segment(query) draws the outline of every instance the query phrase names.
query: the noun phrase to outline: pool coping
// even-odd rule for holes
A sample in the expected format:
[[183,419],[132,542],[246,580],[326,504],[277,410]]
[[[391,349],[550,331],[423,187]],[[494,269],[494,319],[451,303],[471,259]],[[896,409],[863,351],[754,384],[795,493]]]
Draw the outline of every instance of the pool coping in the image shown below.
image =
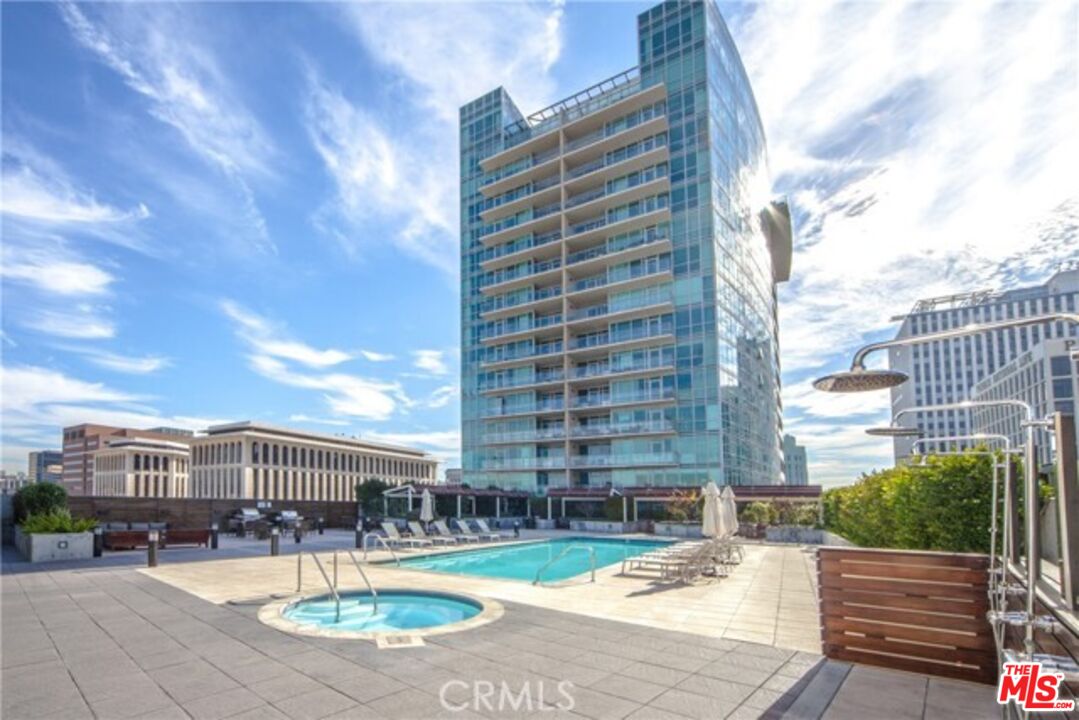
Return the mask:
[[[391,593],[418,594],[466,600],[479,606],[481,611],[472,618],[453,623],[425,628],[363,632],[320,627],[298,623],[286,618],[284,612],[294,604],[304,601],[331,597],[330,593],[298,594],[268,603],[259,608],[257,616],[259,621],[266,625],[285,632],[312,637],[377,641],[378,639],[393,636],[427,637],[469,630],[494,622],[503,617],[505,610],[501,603],[491,598],[482,598],[468,593],[456,591],[426,590],[398,587],[380,588],[379,593]],[[366,591],[349,591],[349,594],[371,594]]]

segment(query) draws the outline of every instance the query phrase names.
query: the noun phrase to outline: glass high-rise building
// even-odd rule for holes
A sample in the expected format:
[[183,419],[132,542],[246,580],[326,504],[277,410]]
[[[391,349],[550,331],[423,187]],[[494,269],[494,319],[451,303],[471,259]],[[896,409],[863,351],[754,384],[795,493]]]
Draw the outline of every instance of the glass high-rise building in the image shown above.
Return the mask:
[[537,491],[564,486],[699,485],[707,480],[736,485],[782,482],[782,432],[775,287],[790,275],[791,233],[787,206],[769,201],[764,137],[754,98],[733,42],[714,2],[666,2],[638,16],[638,66],[525,117],[501,87],[463,106],[460,115],[461,171],[463,481],[474,487],[496,486]]

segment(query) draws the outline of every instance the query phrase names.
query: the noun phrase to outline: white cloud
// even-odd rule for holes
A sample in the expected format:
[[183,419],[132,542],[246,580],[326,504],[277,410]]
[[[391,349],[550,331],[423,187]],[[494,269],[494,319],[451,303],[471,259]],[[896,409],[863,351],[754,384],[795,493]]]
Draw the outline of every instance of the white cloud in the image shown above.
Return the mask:
[[117,372],[137,375],[154,373],[168,366],[170,362],[167,358],[156,356],[132,356],[86,348],[68,348],[82,355],[92,363],[100,367]]
[[360,354],[367,360],[373,362],[387,362],[395,359],[394,355],[386,353],[381,353],[368,350],[360,350]]
[[145,219],[150,216],[148,208],[141,204],[132,210],[122,210],[113,206],[101,203],[91,195],[73,187],[64,176],[45,177],[30,167],[9,162],[9,157],[5,157],[2,179],[2,213],[26,220],[50,224],[103,224]]
[[435,375],[445,375],[449,373],[449,368],[446,363],[445,358],[445,352],[438,350],[417,350],[412,352],[413,358],[413,366],[430,374]]
[[272,176],[267,160],[276,156],[276,149],[261,126],[229,84],[211,52],[199,42],[199,23],[189,20],[190,9],[170,8],[159,4],[95,7],[90,16],[88,6],[65,2],[60,5],[61,14],[74,38],[122,78],[129,88],[147,99],[151,116],[175,129],[193,153],[222,173],[236,191],[239,208],[248,225],[252,241],[263,251],[276,252],[249,181]]
[[376,442],[417,447],[436,450],[448,453],[459,453],[461,440],[460,433],[454,429],[449,431],[419,432],[374,432],[364,433],[362,437]]
[[0,275],[6,280],[32,286],[46,293],[65,296],[104,295],[116,278],[107,271],[61,249],[49,249],[42,247],[35,249],[22,248],[9,242],[3,248],[3,262],[0,266]]
[[314,417],[303,414],[294,414],[289,416],[290,421],[304,423],[346,427],[350,424],[347,420],[332,418],[328,418]]
[[100,314],[101,309],[87,304],[81,304],[69,310],[55,310],[43,309],[33,312],[23,321],[23,325],[38,332],[63,338],[88,340],[113,338],[116,334],[116,328],[113,322]]
[[281,332],[267,320],[230,300],[224,300],[219,304],[224,313],[237,324],[241,336],[257,353],[271,357],[294,361],[309,367],[326,368],[352,359],[352,355],[344,351],[335,349],[318,349],[304,343],[282,336]]
[[434,409],[444,407],[447,405],[460,394],[460,387],[455,383],[453,384],[445,385],[438,388],[431,394],[426,403],[427,407]]
[[[220,302],[222,310],[235,324],[238,337],[250,348],[249,365],[258,374],[282,385],[318,391],[332,414],[384,421],[399,409],[411,407],[413,403],[400,383],[377,380],[339,372],[321,372],[352,358],[350,354],[334,349],[320,350],[299,341],[283,337],[273,323],[233,302],[228,300]],[[298,370],[290,366],[289,362],[301,364],[314,371]]]

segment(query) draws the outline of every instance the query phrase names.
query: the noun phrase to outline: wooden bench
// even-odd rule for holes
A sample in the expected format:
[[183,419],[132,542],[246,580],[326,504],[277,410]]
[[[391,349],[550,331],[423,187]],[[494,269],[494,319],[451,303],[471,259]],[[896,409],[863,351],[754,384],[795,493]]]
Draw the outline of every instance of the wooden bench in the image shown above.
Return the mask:
[[104,547],[109,550],[131,550],[148,547],[149,543],[148,531],[142,530],[125,530],[121,531],[106,531],[104,534]]
[[209,529],[171,529],[164,531],[163,536],[162,547],[192,546],[193,547],[204,546],[208,547],[210,542],[211,532]]

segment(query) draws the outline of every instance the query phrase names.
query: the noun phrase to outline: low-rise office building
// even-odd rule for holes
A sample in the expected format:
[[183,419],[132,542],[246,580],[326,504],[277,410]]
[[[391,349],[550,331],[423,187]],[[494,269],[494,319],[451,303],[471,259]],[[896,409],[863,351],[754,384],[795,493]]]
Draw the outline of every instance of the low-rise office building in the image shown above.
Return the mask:
[[95,452],[116,442],[134,438],[161,440],[188,443],[191,433],[180,429],[163,427],[144,430],[87,423],[63,428],[62,463],[62,482],[68,494],[73,496],[94,495],[93,481],[94,473],[93,457]]
[[50,482],[59,483],[62,479],[62,472],[63,456],[61,450],[41,450],[28,453],[28,479],[32,482]]
[[146,438],[129,438],[115,441],[93,453],[93,495],[98,496],[180,498],[189,496],[189,477],[190,449],[186,443]]
[[395,485],[410,483],[435,483],[438,459],[420,450],[365,441],[355,438],[315,433],[251,422],[240,422],[210,427],[204,434],[191,439],[191,498],[246,498],[258,500],[308,500],[353,501],[357,484],[376,479]]

